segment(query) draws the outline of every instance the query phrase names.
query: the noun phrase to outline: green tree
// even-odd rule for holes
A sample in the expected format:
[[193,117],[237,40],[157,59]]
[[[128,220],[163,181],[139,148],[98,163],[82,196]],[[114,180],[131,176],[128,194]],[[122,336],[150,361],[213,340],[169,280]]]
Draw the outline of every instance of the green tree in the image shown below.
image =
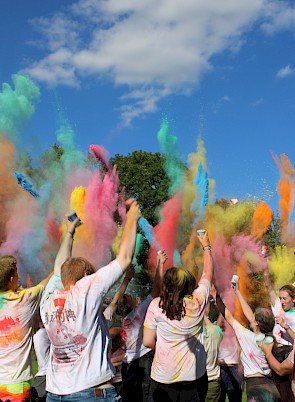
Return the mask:
[[264,235],[264,241],[267,247],[270,248],[275,248],[275,246],[279,246],[282,245],[281,238],[281,223],[279,215],[277,214],[278,215],[274,215],[271,223],[268,229]]
[[146,152],[139,150],[141,151],[134,151],[126,156],[117,154],[109,160],[112,166],[116,165],[117,167],[121,188],[125,187],[126,192],[128,196],[136,198],[142,209],[143,216],[147,219],[152,226],[154,226],[160,221],[156,211],[159,206],[168,199],[168,190],[169,182],[164,169],[165,158],[159,153],[152,153]]

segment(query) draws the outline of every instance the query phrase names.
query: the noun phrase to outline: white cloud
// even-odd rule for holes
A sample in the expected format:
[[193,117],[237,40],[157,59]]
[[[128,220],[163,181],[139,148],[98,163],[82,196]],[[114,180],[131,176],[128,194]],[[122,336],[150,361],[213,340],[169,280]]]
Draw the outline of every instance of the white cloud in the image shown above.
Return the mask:
[[295,69],[291,68],[291,66],[290,65],[286,65],[286,66],[281,68],[277,73],[277,77],[280,78],[285,78],[287,77],[295,74]]
[[50,19],[41,18],[35,21],[34,27],[39,29],[44,38],[44,46],[47,46],[47,54],[40,60],[33,63],[26,70],[32,77],[53,85],[65,84],[78,87],[83,77],[91,76],[100,79],[105,76],[116,85],[127,85],[130,89],[124,100],[129,101],[120,108],[125,124],[130,124],[135,117],[155,111],[160,100],[172,92],[188,93],[197,86],[203,74],[213,69],[211,58],[225,50],[238,51],[245,41],[244,35],[266,12],[268,21],[272,16],[272,0],[187,0],[183,1],[175,0],[80,0],[68,7],[66,15],[60,12]]
[[290,5],[293,3],[286,1],[270,1],[265,9],[265,16],[267,19],[261,26],[263,31],[268,34],[271,35],[281,31],[286,31],[290,30],[295,32],[295,7]]

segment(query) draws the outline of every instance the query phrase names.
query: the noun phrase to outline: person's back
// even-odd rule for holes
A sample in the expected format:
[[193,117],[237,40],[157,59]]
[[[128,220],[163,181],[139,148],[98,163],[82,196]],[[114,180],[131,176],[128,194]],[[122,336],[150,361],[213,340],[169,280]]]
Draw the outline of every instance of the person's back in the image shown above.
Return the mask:
[[206,402],[219,402],[220,397],[221,393],[220,382],[220,367],[218,361],[219,348],[222,340],[222,332],[221,328],[217,325],[213,324],[209,319],[210,303],[209,303],[206,309],[206,313],[204,318],[203,335],[204,346],[206,353],[206,365],[208,380],[208,390],[206,398]]
[[52,345],[48,368],[46,381],[47,401],[96,400],[101,397],[113,401],[120,400],[114,387],[110,382],[114,373],[109,354],[110,340],[107,323],[101,308],[104,297],[108,291],[122,275],[131,263],[135,245],[137,222],[140,216],[140,211],[137,203],[133,202],[129,209],[121,241],[119,252],[115,260],[108,265],[96,271],[90,262],[81,257],[71,258],[74,231],[78,223],[78,218],[71,223],[67,222],[67,229],[55,261],[54,275],[48,285],[42,299],[41,306],[41,317]]
[[160,297],[153,300],[148,309],[144,325],[143,345],[155,349],[155,355],[152,366],[151,375],[153,382],[153,402],[161,402],[175,400],[205,401],[208,385],[208,380],[206,370],[206,355],[203,343],[203,320],[210,293],[213,274],[213,263],[208,235],[206,231],[203,236],[197,236],[204,251],[204,262],[203,273],[197,287],[196,278],[186,269],[173,267],[167,270],[164,276],[162,289]]
[[61,281],[61,277],[56,275],[50,281],[41,303],[41,316],[52,345],[51,363],[48,368],[47,375],[47,391],[60,395],[67,395],[105,382],[111,379],[113,370],[108,359],[109,337],[106,321],[101,310],[101,304],[104,296],[109,289],[119,278],[123,274],[120,265],[116,261],[90,275],[84,277],[79,280],[69,289],[65,290]]

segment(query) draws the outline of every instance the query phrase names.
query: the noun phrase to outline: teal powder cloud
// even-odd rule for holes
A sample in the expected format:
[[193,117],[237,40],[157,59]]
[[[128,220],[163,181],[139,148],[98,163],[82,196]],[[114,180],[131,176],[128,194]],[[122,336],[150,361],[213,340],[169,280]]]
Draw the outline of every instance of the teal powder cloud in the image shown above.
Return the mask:
[[35,104],[40,96],[40,91],[38,86],[29,78],[25,76],[16,74],[11,77],[14,85],[14,89],[7,83],[3,83],[2,88],[2,92],[0,92],[0,132],[6,135],[11,141],[15,142],[17,139],[19,131],[23,126],[31,117],[35,111]]

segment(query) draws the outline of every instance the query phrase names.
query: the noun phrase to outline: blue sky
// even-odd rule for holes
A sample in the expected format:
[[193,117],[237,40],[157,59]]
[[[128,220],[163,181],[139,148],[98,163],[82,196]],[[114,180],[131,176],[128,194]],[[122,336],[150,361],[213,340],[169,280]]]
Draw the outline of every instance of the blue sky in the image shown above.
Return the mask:
[[58,110],[62,109],[76,133],[76,143],[85,152],[91,142],[105,146],[111,155],[118,153],[126,154],[134,150],[159,151],[157,135],[163,116],[168,116],[172,135],[177,135],[180,149],[186,161],[188,153],[195,152],[197,136],[202,135],[207,151],[209,176],[216,180],[216,197],[237,198],[257,197],[266,200],[273,209],[277,210],[276,184],[280,176],[271,155],[271,151],[277,154],[285,153],[295,165],[295,2],[263,0],[88,0],[73,1],[2,0],[0,7],[0,82],[12,84],[11,75],[17,73],[27,73],[40,87],[42,94],[35,113],[21,135],[24,147],[36,154],[55,143]]

